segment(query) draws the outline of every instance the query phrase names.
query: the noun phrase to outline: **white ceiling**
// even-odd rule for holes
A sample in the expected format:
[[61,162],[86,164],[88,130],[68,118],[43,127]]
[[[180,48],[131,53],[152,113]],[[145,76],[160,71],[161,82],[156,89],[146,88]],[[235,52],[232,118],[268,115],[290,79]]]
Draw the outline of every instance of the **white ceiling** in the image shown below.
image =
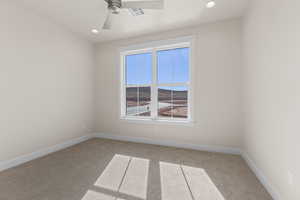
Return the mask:
[[[208,0],[164,0],[164,10],[145,10],[145,15],[135,17],[130,15],[128,11],[123,9],[119,15],[113,15],[113,24],[111,30],[101,30],[102,25],[105,19],[107,8],[106,10],[107,4],[102,0],[18,0],[16,1],[21,2],[26,6],[41,14],[51,18],[55,21],[65,26],[69,29],[84,36],[93,41],[99,42],[124,38],[150,33],[169,30],[181,27],[196,25],[207,22],[210,22],[242,16],[248,0],[216,0],[216,7],[209,9],[204,6]],[[91,33],[91,28],[96,28],[100,29],[100,33],[97,36]]]

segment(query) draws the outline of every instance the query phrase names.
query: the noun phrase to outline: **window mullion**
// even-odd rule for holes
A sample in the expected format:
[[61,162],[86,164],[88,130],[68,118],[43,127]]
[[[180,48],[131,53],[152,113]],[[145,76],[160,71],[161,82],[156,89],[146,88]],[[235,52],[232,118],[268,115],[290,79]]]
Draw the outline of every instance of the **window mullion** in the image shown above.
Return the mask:
[[151,90],[152,88],[151,97],[151,105],[152,103],[151,115],[152,119],[156,119],[158,115],[157,113],[158,108],[157,101],[157,68],[157,62],[156,49],[153,49],[152,52],[152,85]]
[[151,87],[151,84],[130,84],[126,85],[127,88],[131,88],[140,87]]
[[173,116],[173,111],[174,113],[173,109],[174,107],[173,100],[173,90],[171,90],[171,119],[175,118]]
[[127,106],[126,89],[126,69],[127,71],[126,67],[125,62],[126,64],[125,59],[125,55],[122,55],[121,60],[121,106],[120,104],[121,108],[121,117],[123,117],[127,115]]
[[139,92],[139,85],[137,88],[137,101],[136,112],[138,117],[139,115],[139,103],[140,105],[139,100],[139,95],[140,97]]

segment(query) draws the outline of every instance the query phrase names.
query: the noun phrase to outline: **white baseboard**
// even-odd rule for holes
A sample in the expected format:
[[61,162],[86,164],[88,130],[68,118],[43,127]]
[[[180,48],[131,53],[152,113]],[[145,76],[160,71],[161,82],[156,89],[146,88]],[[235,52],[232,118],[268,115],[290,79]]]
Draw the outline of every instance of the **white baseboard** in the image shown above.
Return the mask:
[[263,173],[262,170],[259,169],[255,163],[246,152],[243,152],[242,155],[243,159],[245,160],[247,164],[254,173],[259,180],[269,193],[272,197],[275,200],[282,200],[281,195],[277,191],[271,183]]
[[4,161],[0,162],[0,172],[7,169],[20,165],[27,162],[44,156],[51,153],[64,149],[82,142],[87,140],[93,138],[93,135],[86,135],[88,136],[84,136],[70,140],[66,142],[49,147],[32,153],[21,156],[18,157],[7,161]]
[[181,148],[197,150],[203,151],[214,152],[230,154],[241,155],[241,150],[237,148],[228,147],[220,146],[206,145],[202,145],[186,143],[181,143],[165,141],[154,140],[152,139],[138,137],[124,136],[112,134],[100,133],[96,133],[95,132],[94,137],[99,138],[109,139],[122,141],[126,141],[138,143],[142,143],[149,144],[165,146]]

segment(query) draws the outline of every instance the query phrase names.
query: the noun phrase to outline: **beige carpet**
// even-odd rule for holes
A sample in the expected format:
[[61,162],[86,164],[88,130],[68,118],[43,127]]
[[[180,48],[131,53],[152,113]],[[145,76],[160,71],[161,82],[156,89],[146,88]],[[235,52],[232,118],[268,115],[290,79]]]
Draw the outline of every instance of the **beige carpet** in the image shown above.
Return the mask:
[[99,139],[93,139],[61,151],[0,173],[0,200],[144,200],[249,200],[268,200],[272,199],[240,156],[229,155],[150,145]]

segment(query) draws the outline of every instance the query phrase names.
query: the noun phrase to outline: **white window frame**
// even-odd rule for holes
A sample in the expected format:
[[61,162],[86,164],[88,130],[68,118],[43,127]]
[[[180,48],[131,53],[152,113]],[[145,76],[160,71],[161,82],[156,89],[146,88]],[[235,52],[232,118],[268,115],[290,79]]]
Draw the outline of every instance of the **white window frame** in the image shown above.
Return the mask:
[[[155,122],[162,123],[169,122],[184,123],[184,124],[193,122],[193,77],[194,55],[194,36],[189,36],[168,40],[151,42],[144,44],[132,45],[132,46],[120,48],[120,109],[120,120],[127,120],[137,122]],[[126,116],[126,89],[128,86],[126,83],[125,58],[126,56],[136,54],[140,54],[143,53],[152,53],[152,83],[143,85],[131,85],[128,87],[136,87],[151,86],[151,116]],[[189,48],[189,82],[164,84],[158,84],[157,81],[157,51],[175,49],[177,48]],[[188,116],[186,119],[178,118],[158,117],[157,109],[158,103],[158,87],[169,87],[172,86],[186,86],[188,91]]]

